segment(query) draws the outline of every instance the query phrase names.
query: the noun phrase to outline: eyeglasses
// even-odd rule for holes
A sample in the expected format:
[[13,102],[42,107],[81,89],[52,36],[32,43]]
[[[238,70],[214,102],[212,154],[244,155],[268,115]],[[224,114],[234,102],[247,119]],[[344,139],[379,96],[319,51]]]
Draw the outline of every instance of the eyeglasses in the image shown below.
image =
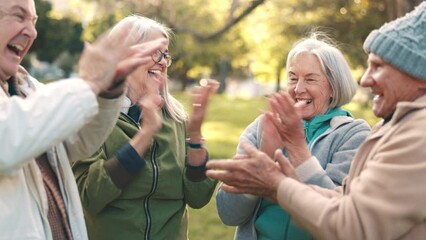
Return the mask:
[[172,62],[172,58],[170,54],[166,52],[162,52],[161,50],[157,50],[156,52],[151,55],[152,58],[154,62],[159,63],[161,62],[163,58],[164,58],[166,62],[166,66],[169,67],[171,66]]

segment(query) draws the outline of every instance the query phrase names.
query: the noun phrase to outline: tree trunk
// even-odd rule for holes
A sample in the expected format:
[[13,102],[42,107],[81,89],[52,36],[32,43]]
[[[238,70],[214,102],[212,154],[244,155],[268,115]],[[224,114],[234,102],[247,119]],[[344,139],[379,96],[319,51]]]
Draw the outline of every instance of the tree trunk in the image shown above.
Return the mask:
[[420,4],[424,0],[386,0],[385,2],[386,6],[386,10],[388,19],[390,21],[402,16],[414,9],[414,7]]

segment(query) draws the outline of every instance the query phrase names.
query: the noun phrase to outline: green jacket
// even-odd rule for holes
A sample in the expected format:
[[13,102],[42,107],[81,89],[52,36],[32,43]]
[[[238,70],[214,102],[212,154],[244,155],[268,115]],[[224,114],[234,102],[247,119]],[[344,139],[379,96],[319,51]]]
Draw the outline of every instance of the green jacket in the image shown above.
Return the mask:
[[[125,186],[117,186],[109,170],[113,162],[118,162],[115,156],[116,151],[128,142],[138,131],[139,125],[126,115],[122,113],[115,127],[105,143],[91,158],[78,161],[72,166],[77,182],[85,214],[89,237],[91,239],[124,239],[128,240],[137,239],[187,239],[188,223],[187,203],[191,208],[201,208],[209,202],[216,186],[217,181],[204,177],[200,180],[190,180],[192,172],[185,167],[186,144],[185,139],[185,125],[174,120],[164,111],[162,111],[163,125],[156,135],[150,148],[143,157],[146,163],[142,169],[134,174],[129,174],[123,178],[130,177],[131,180],[126,182]],[[115,164],[116,168],[122,168],[119,164]]]

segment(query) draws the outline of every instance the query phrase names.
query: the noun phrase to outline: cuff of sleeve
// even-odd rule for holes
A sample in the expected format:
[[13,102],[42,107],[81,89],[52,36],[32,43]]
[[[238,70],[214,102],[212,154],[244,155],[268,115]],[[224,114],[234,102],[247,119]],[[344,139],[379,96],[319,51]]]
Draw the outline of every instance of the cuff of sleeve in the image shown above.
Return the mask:
[[145,166],[145,162],[144,160],[136,151],[131,145],[127,143],[127,144],[122,147],[117,151],[116,155],[117,159],[127,171],[131,174],[135,174]]
[[323,171],[323,169],[319,163],[315,156],[311,156],[308,160],[304,162],[295,169],[297,175],[302,182],[306,182],[312,177],[319,171]]
[[209,158],[209,156],[207,150],[206,151],[206,156],[205,160],[202,165],[198,166],[195,166],[189,165],[187,161],[185,161],[186,170],[185,175],[190,181],[195,182],[200,182],[206,179],[208,177],[205,175],[206,169],[206,164]]
[[99,108],[104,108],[112,106],[114,106],[114,108],[118,108],[121,107],[123,100],[125,96],[124,94],[121,95],[115,98],[107,98],[99,97],[98,95],[97,99],[99,106]]
[[131,180],[134,175],[145,166],[145,162],[136,152],[130,144],[127,144],[120,148],[117,152],[115,156],[104,163],[104,167],[111,179],[117,187],[122,188],[126,186]]

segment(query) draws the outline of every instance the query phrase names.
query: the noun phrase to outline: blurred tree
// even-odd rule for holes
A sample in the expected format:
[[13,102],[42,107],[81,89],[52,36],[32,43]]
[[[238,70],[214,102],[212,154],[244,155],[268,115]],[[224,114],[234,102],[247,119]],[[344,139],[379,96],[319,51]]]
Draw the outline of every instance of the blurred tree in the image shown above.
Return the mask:
[[233,60],[244,58],[250,50],[243,40],[241,34],[241,28],[237,30],[237,25],[258,7],[263,4],[265,0],[241,1],[235,0],[231,1],[225,0],[210,1],[198,0],[155,0],[147,1],[125,0],[118,1],[106,0],[86,0],[98,3],[101,18],[94,19],[87,30],[93,34],[88,34],[89,38],[101,32],[127,14],[136,13],[158,20],[174,30],[175,37],[171,47],[174,63],[169,71],[172,77],[182,82],[182,90],[188,84],[199,78],[208,77],[216,78],[223,83],[220,90],[224,91],[225,73],[235,72]]
[[406,13],[412,10],[413,8],[425,0],[385,0],[386,6],[387,20],[392,20],[402,16]]
[[[36,10],[39,17],[36,26],[38,32],[38,36],[29,52],[33,54],[41,61],[46,61],[51,63],[59,57],[63,52],[67,52],[71,56],[78,54],[82,51],[83,45],[81,38],[83,30],[81,23],[70,17],[66,17],[59,19],[51,17],[52,9],[51,3],[44,0],[35,0]],[[65,71],[69,73],[70,69],[69,68]]]
[[[266,0],[217,0],[213,1],[195,0],[85,0],[97,4],[97,15],[85,30],[85,35],[89,40],[128,14],[137,13],[157,20],[172,28],[176,34],[171,46],[174,62],[169,71],[171,76],[182,82],[182,88],[199,78],[208,77],[216,78],[224,82],[225,78],[247,79],[254,78],[259,81],[276,81],[276,90],[280,89],[287,54],[294,42],[304,36],[313,29],[318,29],[326,32],[340,44],[340,49],[346,54],[353,68],[364,68],[366,56],[362,49],[362,43],[371,30],[376,28],[383,24],[388,18],[389,13],[396,2],[405,2],[403,0]],[[404,0],[414,6],[418,0]]]

